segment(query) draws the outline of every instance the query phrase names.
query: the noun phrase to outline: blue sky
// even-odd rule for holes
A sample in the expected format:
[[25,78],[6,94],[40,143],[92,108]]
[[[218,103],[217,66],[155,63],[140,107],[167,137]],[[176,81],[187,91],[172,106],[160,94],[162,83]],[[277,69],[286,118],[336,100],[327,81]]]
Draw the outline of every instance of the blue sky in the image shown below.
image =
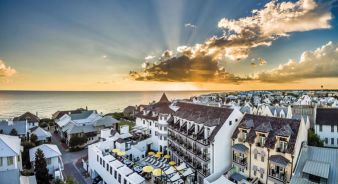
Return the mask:
[[[81,89],[87,86],[126,80],[129,70],[139,70],[146,56],[151,55],[159,57],[164,50],[174,50],[181,45],[193,46],[198,43],[202,43],[214,35],[220,36],[224,32],[216,26],[222,18],[235,19],[252,15],[251,10],[260,9],[270,1],[232,0],[172,0],[168,1],[156,0],[150,0],[76,1],[57,0],[9,1],[0,0],[0,58],[6,65],[16,70],[16,75],[3,79],[0,89],[67,89],[54,87],[49,83],[53,83],[59,86],[63,84],[59,80],[74,81],[68,85],[75,85],[77,80],[80,85],[73,89]],[[292,59],[299,59],[302,52],[318,48],[330,41],[336,43],[338,38],[337,21],[337,5],[331,11],[333,17],[330,22],[331,28],[289,33],[290,37],[283,37],[275,40],[271,46],[262,46],[251,49],[250,56],[242,62],[230,62],[226,67],[232,72],[243,74],[271,69]],[[250,58],[265,58],[268,64],[261,67],[251,67]],[[99,89],[115,90],[114,84],[110,84],[113,86],[99,87]],[[187,23],[197,27],[186,26]],[[142,86],[141,82],[138,86]]]

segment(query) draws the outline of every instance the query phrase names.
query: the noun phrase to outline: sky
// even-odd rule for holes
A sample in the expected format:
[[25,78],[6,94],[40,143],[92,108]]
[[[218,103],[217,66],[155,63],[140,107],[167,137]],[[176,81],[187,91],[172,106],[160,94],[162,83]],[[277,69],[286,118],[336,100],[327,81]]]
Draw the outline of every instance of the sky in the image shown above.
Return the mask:
[[334,0],[295,0],[291,1],[213,0],[109,0],[88,1],[46,0],[19,1],[15,0],[0,0],[0,90],[110,91],[189,90],[240,90],[263,89],[318,89],[322,87],[329,89],[338,89],[338,20],[338,3]]

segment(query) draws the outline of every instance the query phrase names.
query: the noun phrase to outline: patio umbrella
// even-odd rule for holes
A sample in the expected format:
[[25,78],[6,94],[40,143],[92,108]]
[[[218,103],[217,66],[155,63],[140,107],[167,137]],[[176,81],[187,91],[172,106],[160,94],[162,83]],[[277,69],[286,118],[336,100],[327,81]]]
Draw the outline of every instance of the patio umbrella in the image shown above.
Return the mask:
[[156,154],[153,152],[148,152],[148,156],[149,154],[150,156]]
[[157,154],[155,155],[154,156],[154,157],[159,158],[162,156],[158,154]]
[[151,166],[146,166],[144,167],[143,168],[143,172],[149,173],[153,171],[155,169]]
[[176,164],[176,162],[174,161],[170,161],[169,164],[170,165],[172,166]]
[[165,155],[164,158],[169,159],[170,157],[170,155]]
[[117,153],[121,151],[122,150],[116,148],[112,150],[113,153]]
[[161,155],[164,153],[162,152],[158,152],[155,154]]
[[122,151],[121,151],[116,154],[119,156],[124,156],[126,153]]
[[162,175],[163,173],[164,172],[160,169],[154,169],[156,170],[152,170],[154,171],[152,172],[155,177],[158,177]]

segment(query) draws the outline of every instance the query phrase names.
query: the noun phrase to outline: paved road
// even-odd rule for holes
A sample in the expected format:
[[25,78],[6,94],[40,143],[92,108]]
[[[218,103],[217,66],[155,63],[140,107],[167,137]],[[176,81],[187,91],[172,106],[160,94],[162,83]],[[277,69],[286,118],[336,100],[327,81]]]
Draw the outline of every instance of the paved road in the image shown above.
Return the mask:
[[86,179],[84,178],[82,174],[75,165],[76,162],[80,159],[85,156],[87,156],[88,151],[85,149],[80,151],[74,152],[68,152],[62,147],[60,142],[57,136],[53,133],[52,134],[52,143],[57,145],[60,150],[62,154],[62,158],[64,165],[64,169],[63,173],[65,177],[70,176],[74,177],[76,180],[77,181],[82,184],[89,184],[91,183],[88,178]]

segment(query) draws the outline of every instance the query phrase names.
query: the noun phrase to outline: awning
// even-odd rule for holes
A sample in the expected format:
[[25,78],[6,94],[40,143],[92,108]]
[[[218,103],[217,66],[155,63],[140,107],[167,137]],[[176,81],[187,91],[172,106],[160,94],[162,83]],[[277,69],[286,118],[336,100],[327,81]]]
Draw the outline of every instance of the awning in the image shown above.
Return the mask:
[[304,164],[303,172],[306,173],[317,176],[319,177],[328,179],[329,175],[330,168],[330,164],[325,162],[311,161],[306,161],[305,166]]
[[271,156],[270,156],[269,160],[271,161],[269,162],[273,162],[272,163],[282,167],[285,167],[290,163],[288,159],[280,155],[273,155]]
[[249,150],[248,149],[245,145],[241,144],[234,144],[232,147],[233,150],[243,153],[245,153]]
[[173,177],[170,178],[171,182],[172,180],[173,182],[178,180],[182,178],[180,176],[177,172]]
[[170,168],[164,171],[165,173],[165,174],[169,175],[175,172],[175,169],[171,166]]
[[130,182],[137,184],[143,183],[145,180],[143,177],[136,173],[134,173],[132,174],[127,177]]
[[233,174],[229,177],[238,182],[239,182],[243,180],[246,180],[248,178],[238,173],[235,173]]
[[185,171],[183,171],[185,172],[181,175],[186,176],[193,174],[193,172],[191,168],[189,168]]
[[180,170],[179,171],[187,168],[185,163],[184,162],[182,163],[177,167],[176,166],[176,170]]
[[114,160],[116,161],[111,162],[111,165],[116,169],[120,168],[121,167],[125,165],[118,160]]

